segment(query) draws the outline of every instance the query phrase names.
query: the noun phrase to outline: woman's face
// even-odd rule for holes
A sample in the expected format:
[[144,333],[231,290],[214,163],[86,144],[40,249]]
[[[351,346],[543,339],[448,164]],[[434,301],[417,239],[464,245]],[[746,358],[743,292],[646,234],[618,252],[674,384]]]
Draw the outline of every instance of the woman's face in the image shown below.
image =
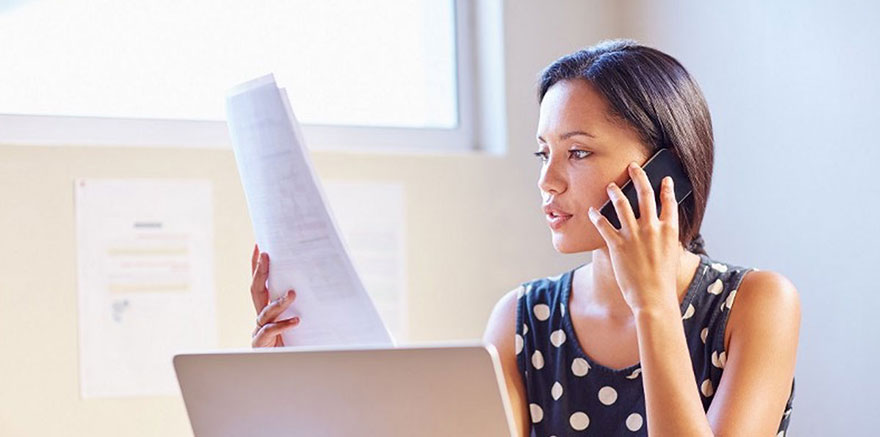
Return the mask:
[[649,157],[635,132],[610,119],[606,101],[588,82],[581,80],[565,80],[556,83],[548,89],[541,103],[537,133],[538,151],[543,153],[538,186],[542,195],[543,207],[549,204],[572,216],[557,225],[551,225],[551,216],[544,214],[552,235],[553,246],[560,253],[573,253],[596,250],[606,244],[589,219],[587,212],[590,206],[599,209],[608,199],[606,187],[613,180],[620,188],[629,179],[627,165],[634,160],[642,166]]

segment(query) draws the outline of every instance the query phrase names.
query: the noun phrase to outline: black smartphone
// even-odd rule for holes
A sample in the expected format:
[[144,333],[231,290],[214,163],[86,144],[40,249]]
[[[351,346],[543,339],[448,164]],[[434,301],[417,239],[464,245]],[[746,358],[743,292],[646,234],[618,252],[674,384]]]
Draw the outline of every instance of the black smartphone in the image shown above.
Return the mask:
[[[669,148],[661,148],[645,163],[643,167],[654,191],[658,217],[662,209],[660,197],[660,188],[663,177],[672,176],[675,196],[679,204],[692,193],[692,186],[682,167],[680,162]],[[622,192],[628,198],[637,219],[640,216],[637,190],[631,178],[621,188]],[[612,202],[609,199],[600,210],[601,214],[605,216],[614,227],[619,230],[621,226]]]

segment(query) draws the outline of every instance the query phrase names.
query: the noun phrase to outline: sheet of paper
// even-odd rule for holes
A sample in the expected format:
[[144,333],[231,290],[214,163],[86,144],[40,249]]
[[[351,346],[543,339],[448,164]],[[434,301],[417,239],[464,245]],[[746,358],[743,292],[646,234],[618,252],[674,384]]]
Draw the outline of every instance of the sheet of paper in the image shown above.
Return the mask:
[[174,354],[181,351],[217,347],[213,275],[213,234],[212,185],[208,180],[122,179],[77,179],[75,183],[78,279],[81,394],[83,398],[161,395],[176,395],[179,391],[171,361]]
[[360,344],[393,345],[393,340],[365,289],[353,265],[324,196],[321,186],[312,166],[298,125],[284,91],[278,88],[272,76],[268,75],[240,85],[229,92],[226,102],[227,123],[257,243],[270,257],[269,289],[271,298],[276,299],[289,288],[297,291],[296,301],[279,317],[287,318],[299,315],[302,323],[283,334],[285,345],[300,346],[309,345]]
[[408,316],[406,296],[405,253],[404,187],[400,183],[345,180],[324,180],[323,187],[344,241],[350,252],[353,263],[387,328],[398,343],[408,341]]

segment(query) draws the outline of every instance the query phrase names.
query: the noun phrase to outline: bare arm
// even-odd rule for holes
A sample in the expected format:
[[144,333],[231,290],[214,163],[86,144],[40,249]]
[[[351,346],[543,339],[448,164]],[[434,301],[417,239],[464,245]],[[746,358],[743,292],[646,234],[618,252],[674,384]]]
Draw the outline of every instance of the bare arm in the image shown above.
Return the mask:
[[639,311],[635,314],[646,406],[647,426],[649,435],[672,436],[712,436],[712,431],[703,408],[695,378],[680,315],[679,308],[671,305]]
[[519,288],[506,293],[496,304],[490,316],[484,335],[483,340],[494,345],[499,354],[505,382],[513,411],[514,419],[517,426],[518,435],[524,437],[530,434],[530,422],[527,407],[527,401],[525,389],[521,376],[517,367],[515,347],[517,294]]
[[775,436],[789,396],[794,375],[801,315],[799,294],[793,284],[781,274],[769,271],[753,271],[746,275],[738,288],[729,318],[730,336],[726,362],[718,389],[707,413],[712,428],[716,436]]
[[637,316],[640,354],[643,370],[649,433],[658,435],[707,436],[775,436],[790,391],[794,370],[800,320],[800,306],[797,290],[784,276],[768,271],[748,273],[738,288],[729,318],[730,341],[723,373],[708,412],[703,412],[688,353],[678,309],[647,311]]

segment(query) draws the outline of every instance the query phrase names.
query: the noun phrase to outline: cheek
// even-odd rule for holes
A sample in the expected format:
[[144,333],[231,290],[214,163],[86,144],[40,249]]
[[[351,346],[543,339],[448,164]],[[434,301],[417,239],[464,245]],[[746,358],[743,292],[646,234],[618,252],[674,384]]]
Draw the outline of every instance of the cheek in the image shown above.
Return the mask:
[[589,222],[588,211],[590,206],[600,209],[609,199],[606,189],[607,184],[611,179],[607,180],[595,177],[584,178],[572,184],[572,196],[573,200],[571,206],[577,209],[574,213],[580,215]]

